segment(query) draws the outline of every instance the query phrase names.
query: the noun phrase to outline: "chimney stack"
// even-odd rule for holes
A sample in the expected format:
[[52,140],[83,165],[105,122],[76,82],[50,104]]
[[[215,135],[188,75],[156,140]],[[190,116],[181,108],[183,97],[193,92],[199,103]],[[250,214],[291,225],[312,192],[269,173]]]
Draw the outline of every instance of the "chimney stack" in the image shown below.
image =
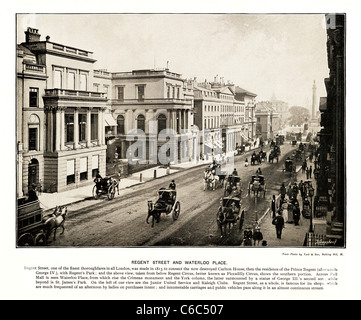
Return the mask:
[[37,42],[41,41],[40,40],[40,36],[42,36],[38,33],[38,29],[33,28],[29,27],[28,27],[26,32],[25,30],[26,39],[26,43]]

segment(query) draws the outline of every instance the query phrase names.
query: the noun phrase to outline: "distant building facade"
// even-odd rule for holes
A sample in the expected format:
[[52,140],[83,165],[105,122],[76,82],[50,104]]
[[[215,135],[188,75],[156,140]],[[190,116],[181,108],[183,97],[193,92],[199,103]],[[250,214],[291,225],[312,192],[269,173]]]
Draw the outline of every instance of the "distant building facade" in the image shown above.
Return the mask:
[[263,141],[267,141],[275,139],[275,136],[279,133],[280,129],[280,120],[279,115],[274,109],[270,103],[260,102],[256,104],[256,110],[255,112],[256,116],[256,120],[257,136],[260,137]]

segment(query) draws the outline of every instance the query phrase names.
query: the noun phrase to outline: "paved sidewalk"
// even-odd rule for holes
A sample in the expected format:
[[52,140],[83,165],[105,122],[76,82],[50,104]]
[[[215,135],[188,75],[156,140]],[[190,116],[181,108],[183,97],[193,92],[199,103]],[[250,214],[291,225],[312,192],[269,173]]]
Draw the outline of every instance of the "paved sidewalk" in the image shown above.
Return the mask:
[[[295,227],[294,223],[290,223],[286,222],[283,230],[281,239],[278,239],[276,235],[276,230],[274,225],[272,225],[272,211],[268,209],[268,212],[264,214],[264,216],[259,219],[259,225],[265,241],[266,239],[268,247],[277,247],[281,246],[288,247],[302,247],[303,245],[306,234],[310,229],[310,219],[305,218],[301,215],[299,225]],[[325,218],[317,218],[313,217],[313,224],[312,228],[315,234],[317,233],[320,234],[324,233],[326,229],[326,222]],[[302,180],[312,180],[312,184],[315,190],[316,188],[316,181],[313,174],[311,178],[307,179],[306,173],[301,172],[301,166],[297,166],[296,170],[297,174],[297,184]],[[302,200],[299,192],[298,200],[302,211]],[[314,165],[308,158],[307,165]]]

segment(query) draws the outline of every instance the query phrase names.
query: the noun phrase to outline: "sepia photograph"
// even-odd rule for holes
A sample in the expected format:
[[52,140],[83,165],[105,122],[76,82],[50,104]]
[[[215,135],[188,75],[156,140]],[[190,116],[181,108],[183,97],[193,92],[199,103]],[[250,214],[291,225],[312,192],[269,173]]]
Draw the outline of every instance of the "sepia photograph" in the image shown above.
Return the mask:
[[346,126],[345,121],[346,13],[317,13],[16,13],[16,141],[16,219],[14,247],[90,248],[95,247],[125,248],[152,247],[216,247],[309,248],[323,247],[346,248]]

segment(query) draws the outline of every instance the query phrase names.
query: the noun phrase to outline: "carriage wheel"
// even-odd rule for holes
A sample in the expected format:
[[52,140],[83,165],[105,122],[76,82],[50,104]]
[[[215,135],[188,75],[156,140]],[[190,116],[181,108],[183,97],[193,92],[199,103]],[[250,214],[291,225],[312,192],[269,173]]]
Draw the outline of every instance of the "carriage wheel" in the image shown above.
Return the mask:
[[114,186],[110,186],[108,190],[107,196],[109,200],[112,200],[113,199],[115,194],[115,190]]
[[46,238],[44,233],[38,233],[35,237],[35,245],[38,246],[42,246],[46,245]]
[[177,220],[179,216],[180,212],[180,203],[178,200],[175,205],[175,208],[174,208],[172,216],[173,216],[173,220]]
[[94,199],[97,199],[95,200],[99,199],[99,193],[97,191],[96,184],[93,188],[92,194],[93,194]]
[[25,233],[20,236],[18,240],[18,246],[33,246],[34,244],[34,240],[33,236],[29,233]]

